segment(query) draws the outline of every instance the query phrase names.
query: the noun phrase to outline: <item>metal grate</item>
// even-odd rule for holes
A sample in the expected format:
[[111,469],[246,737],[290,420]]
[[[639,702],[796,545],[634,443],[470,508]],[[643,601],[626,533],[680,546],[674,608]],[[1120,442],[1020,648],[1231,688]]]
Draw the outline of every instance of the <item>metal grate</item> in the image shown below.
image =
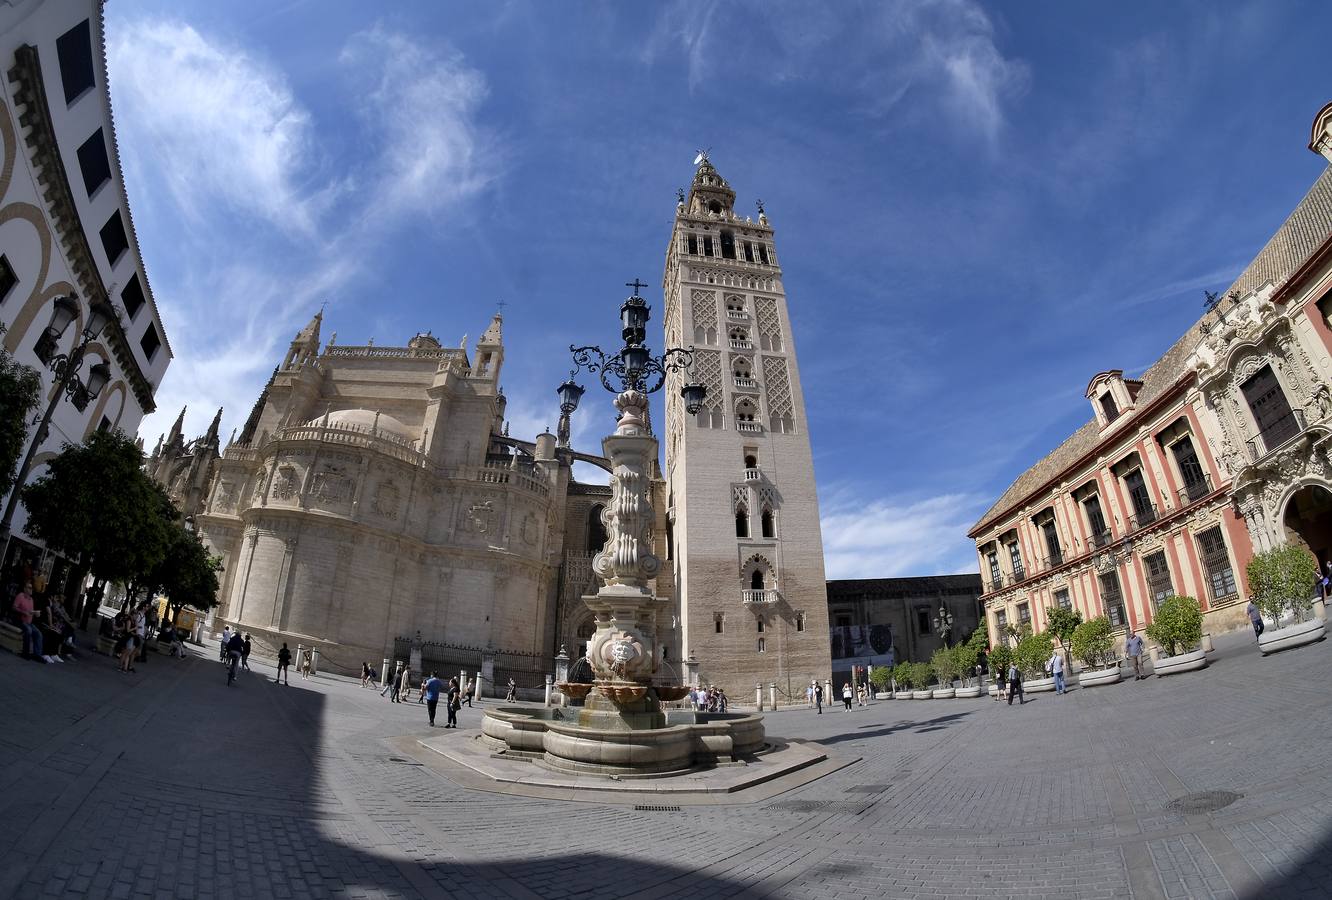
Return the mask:
[[681,811],[681,806],[639,805],[634,805],[634,811],[670,812],[677,812]]
[[1166,804],[1166,809],[1183,814],[1197,814],[1217,811],[1229,805],[1242,798],[1242,794],[1224,790],[1211,790],[1189,794],[1175,799]]

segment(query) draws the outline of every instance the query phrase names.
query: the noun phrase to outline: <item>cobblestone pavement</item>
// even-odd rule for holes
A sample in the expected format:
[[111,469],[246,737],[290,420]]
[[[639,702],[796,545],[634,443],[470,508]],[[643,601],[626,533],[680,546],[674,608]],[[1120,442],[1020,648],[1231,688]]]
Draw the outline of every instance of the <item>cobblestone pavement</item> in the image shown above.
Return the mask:
[[[1332,891],[1332,779],[1322,754],[1332,748],[1332,709],[1327,702],[1332,642],[1263,658],[1238,634],[1225,639],[1207,671],[1030,699],[1019,708],[983,700],[883,701],[855,711],[794,709],[768,716],[770,734],[821,741],[833,754],[859,760],[815,782],[763,801],[635,811],[632,805],[531,799],[459,788],[435,767],[402,754],[402,737],[430,734],[421,705],[390,703],[346,680],[323,677],[276,687],[265,665],[227,689],[222,665],[204,656],[181,661],[155,656],[134,675],[119,675],[104,657],[45,668],[0,651],[0,896],[151,897],[614,897],[965,898],[1189,898],[1326,897]],[[1243,795],[1213,813],[1176,812],[1166,805],[1174,798],[1211,789]],[[463,709],[463,727],[475,730],[481,712]]]

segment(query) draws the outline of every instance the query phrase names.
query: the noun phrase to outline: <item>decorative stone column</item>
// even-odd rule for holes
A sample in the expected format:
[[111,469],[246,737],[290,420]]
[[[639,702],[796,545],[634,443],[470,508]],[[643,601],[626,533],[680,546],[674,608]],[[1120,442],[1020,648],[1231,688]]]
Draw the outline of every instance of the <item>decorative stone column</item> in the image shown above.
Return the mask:
[[385,684],[390,676],[390,668],[392,661],[390,658],[383,658],[382,661],[381,675],[380,682],[381,686]]
[[690,658],[684,664],[686,672],[686,682],[688,687],[697,688],[699,684],[699,666],[700,664],[691,651]]
[[776,688],[777,686],[775,682],[770,682],[768,688],[768,696],[769,708],[773,711],[775,711],[777,707],[776,700]]
[[763,691],[763,687],[761,682],[756,683],[756,709],[761,712],[764,708]]

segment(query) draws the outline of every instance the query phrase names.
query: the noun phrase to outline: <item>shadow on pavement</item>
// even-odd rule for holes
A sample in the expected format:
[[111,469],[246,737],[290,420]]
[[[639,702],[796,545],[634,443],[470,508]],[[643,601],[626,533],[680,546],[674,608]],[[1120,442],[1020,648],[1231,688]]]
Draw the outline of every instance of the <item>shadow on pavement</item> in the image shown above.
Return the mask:
[[932,719],[918,721],[914,720],[902,720],[891,726],[861,726],[857,731],[817,738],[818,743],[828,745],[890,735],[899,732],[921,733],[931,731],[941,730],[972,713],[969,709],[968,711],[939,716]]

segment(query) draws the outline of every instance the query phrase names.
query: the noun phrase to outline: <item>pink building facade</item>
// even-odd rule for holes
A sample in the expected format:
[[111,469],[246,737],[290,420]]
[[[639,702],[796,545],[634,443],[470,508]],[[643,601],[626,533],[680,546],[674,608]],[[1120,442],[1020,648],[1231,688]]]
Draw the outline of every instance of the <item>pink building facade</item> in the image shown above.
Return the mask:
[[[1086,618],[1106,615],[1122,640],[1150,623],[1161,600],[1177,593],[1198,598],[1211,633],[1245,626],[1246,566],[1256,551],[1290,541],[1306,546],[1324,567],[1332,564],[1332,323],[1332,168],[1325,167],[1303,200],[1226,292],[1139,380],[1112,369],[1092,376],[1085,393],[1093,418],[1019,477],[968,532],[977,545],[986,618],[992,638],[1027,623],[1035,632],[1045,629],[1048,608],[1073,607]],[[1332,162],[1332,107],[1331,103],[1316,117],[1309,147]]]

